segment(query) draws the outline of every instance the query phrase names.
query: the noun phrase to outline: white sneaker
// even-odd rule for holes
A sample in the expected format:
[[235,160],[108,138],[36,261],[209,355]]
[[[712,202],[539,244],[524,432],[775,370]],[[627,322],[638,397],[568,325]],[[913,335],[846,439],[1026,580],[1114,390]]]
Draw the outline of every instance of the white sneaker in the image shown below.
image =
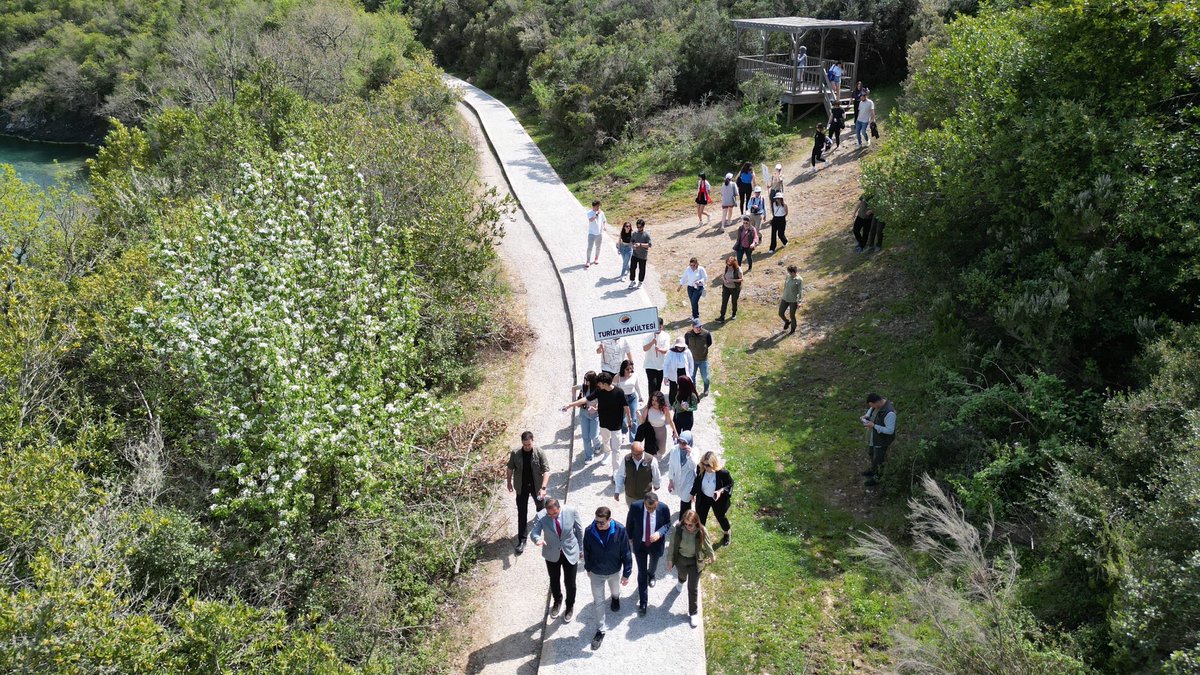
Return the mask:
[[630,289],[636,288],[637,285],[636,282],[630,282],[628,286]]
[[677,578],[677,584],[676,588],[679,590],[683,590],[685,583]]
[[699,627],[699,620],[697,615],[694,614],[689,617],[691,628],[695,628]]

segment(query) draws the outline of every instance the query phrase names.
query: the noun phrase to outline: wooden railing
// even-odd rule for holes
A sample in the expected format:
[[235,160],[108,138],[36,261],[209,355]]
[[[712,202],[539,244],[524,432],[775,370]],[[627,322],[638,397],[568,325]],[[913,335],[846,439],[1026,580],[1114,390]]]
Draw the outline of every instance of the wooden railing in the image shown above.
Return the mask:
[[[779,83],[785,93],[794,94],[805,92],[829,91],[827,76],[827,70],[835,61],[808,56],[806,66],[802,68],[795,67],[791,53],[757,56],[739,56],[737,60],[736,76],[739,83],[749,80],[757,73],[764,73]],[[854,64],[843,63],[844,73],[842,81],[842,91],[837,92],[839,99],[845,96],[853,89],[855,73]]]

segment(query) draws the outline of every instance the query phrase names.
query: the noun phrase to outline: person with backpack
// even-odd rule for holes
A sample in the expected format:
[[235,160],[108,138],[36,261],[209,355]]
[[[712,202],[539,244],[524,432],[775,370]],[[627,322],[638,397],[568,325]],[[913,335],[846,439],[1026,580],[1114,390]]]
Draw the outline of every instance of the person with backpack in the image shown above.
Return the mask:
[[706,173],[700,173],[695,201],[697,208],[698,225],[703,225],[706,219],[712,219],[706,211],[706,206],[712,202],[711,193],[711,185],[706,179]]
[[756,186],[753,190],[752,197],[748,203],[749,217],[752,226],[755,231],[759,230],[764,219],[766,211],[766,201],[762,195],[762,187]]

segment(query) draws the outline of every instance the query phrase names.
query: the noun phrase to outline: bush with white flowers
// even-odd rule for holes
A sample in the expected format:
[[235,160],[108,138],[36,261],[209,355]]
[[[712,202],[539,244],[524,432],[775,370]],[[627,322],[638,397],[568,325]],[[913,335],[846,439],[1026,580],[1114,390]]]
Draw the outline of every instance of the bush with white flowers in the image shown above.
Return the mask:
[[300,534],[319,530],[338,517],[370,505],[380,479],[395,488],[421,471],[411,443],[439,430],[443,411],[434,398],[407,381],[416,368],[418,305],[402,256],[404,232],[368,222],[362,202],[334,188],[322,163],[330,160],[284,152],[271,166],[242,165],[242,183],[234,193],[197,208],[194,220],[160,245],[159,253],[170,274],[159,284],[163,304],[151,329],[157,347],[199,390],[208,407],[198,412],[208,420],[224,462],[218,488],[212,489],[210,510],[217,518],[234,519],[276,551],[302,541]]

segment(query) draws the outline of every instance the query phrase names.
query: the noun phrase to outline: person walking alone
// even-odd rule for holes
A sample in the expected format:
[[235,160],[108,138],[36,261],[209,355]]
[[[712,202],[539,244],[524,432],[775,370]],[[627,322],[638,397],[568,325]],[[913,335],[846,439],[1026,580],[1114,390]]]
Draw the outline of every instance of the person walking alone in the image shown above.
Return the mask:
[[798,275],[798,269],[796,265],[789,265],[786,269],[789,276],[785,279],[778,314],[783,323],[783,330],[790,329],[790,333],[796,333],[796,316],[798,305],[802,299],[803,281]]
[[633,250],[632,237],[633,231],[633,227],[631,223],[627,221],[623,223],[619,236],[617,246],[617,250],[622,260],[622,268],[618,278],[624,278],[630,267]]
[[736,318],[738,303],[744,278],[739,264],[734,256],[730,256],[726,259],[726,263],[722,278],[722,297],[720,313],[717,321],[724,322],[726,312],[731,300],[732,308],[731,320]]
[[753,184],[757,181],[751,162],[743,162],[737,178],[737,186],[739,198],[739,213],[744,214],[751,196]]
[[676,445],[671,451],[668,466],[668,491],[680,499],[680,516],[692,508],[692,498],[691,490],[695,481],[697,470],[696,456],[693,446],[693,433],[689,431],[681,431],[678,435]]
[[708,276],[704,267],[700,266],[697,258],[692,257],[682,274],[679,281],[678,290],[686,288],[691,307],[692,318],[699,318],[699,306],[700,300],[704,293],[708,282]]
[[658,330],[646,340],[642,348],[645,353],[644,366],[647,378],[647,397],[661,390],[664,377],[663,368],[664,359],[670,348],[670,336],[664,329],[664,319],[659,315],[658,322]]
[[855,217],[852,229],[853,235],[856,241],[855,252],[861,252],[865,250],[868,244],[868,236],[873,216],[873,212],[869,206],[865,195],[861,195],[858,200],[855,212]]
[[752,269],[753,261],[752,255],[754,250],[761,241],[760,235],[752,220],[752,216],[748,215],[742,217],[741,225],[736,235],[735,250],[739,266],[744,258],[747,263],[747,273]]
[[598,263],[598,258],[602,244],[603,234],[607,225],[606,217],[600,206],[600,200],[592,201],[592,208],[587,212],[588,228],[587,254],[585,258],[585,268]]
[[864,138],[868,147],[871,145],[871,138],[869,132],[870,125],[876,121],[875,116],[875,103],[870,97],[870,89],[864,89],[857,113],[855,117],[855,134],[857,145],[861,148]]
[[615,475],[614,500],[619,502],[621,494],[625,494],[629,504],[643,498],[654,490],[659,489],[661,480],[660,471],[657,463],[652,456],[644,452],[644,446],[642,442],[634,441],[631,446],[631,452],[626,455],[620,464]]
[[550,612],[550,618],[557,618],[564,603],[563,590],[565,586],[565,613],[562,618],[566,624],[573,620],[576,592],[577,565],[581,552],[583,530],[576,509],[569,507],[562,507],[556,498],[548,497],[545,501],[545,506],[536,518],[530,534],[530,540],[537,546],[542,548],[542,555],[546,563],[550,584],[550,592],[553,600]]
[[697,375],[703,378],[704,384],[704,392],[700,395],[706,395],[710,388],[708,356],[708,351],[713,342],[711,332],[703,327],[700,319],[692,319],[692,329],[684,335],[686,345],[693,357],[693,369],[690,374],[693,382],[698,382]]
[[593,615],[598,627],[590,645],[594,651],[599,649],[608,630],[620,621],[615,617],[609,619],[605,605],[607,599],[610,611],[617,612],[620,608],[621,586],[628,585],[632,570],[632,558],[629,539],[626,528],[612,519],[611,509],[602,506],[596,509],[594,522],[588,526],[583,536],[583,559],[593,595]]
[[542,510],[550,473],[550,467],[545,454],[541,447],[534,447],[532,431],[524,431],[521,435],[521,447],[511,451],[507,466],[507,489],[510,494],[516,493],[518,521],[518,531],[515,551],[519,556],[524,550],[525,546],[529,498],[533,499],[535,506],[535,513]]
[[867,478],[866,486],[878,486],[879,472],[885,460],[887,450],[895,440],[896,424],[896,413],[891,402],[874,392],[867,395],[868,409],[859,420],[867,430],[868,447],[867,452],[871,463],[869,469],[861,473]]
[[711,217],[706,211],[707,205],[711,204],[712,200],[711,192],[712,188],[710,183],[707,181],[705,173],[700,173],[695,201],[697,208],[698,225],[702,226],[706,219],[711,221]]
[[825,132],[824,124],[818,124],[815,126],[814,141],[814,146],[812,150],[811,157],[812,172],[815,174],[818,171],[816,166],[818,162],[827,163],[827,160],[822,156],[826,146],[830,142]]
[[687,584],[689,621],[692,628],[699,627],[698,609],[699,587],[699,578],[706,565],[715,562],[715,552],[707,531],[701,522],[695,511],[688,511],[681,514],[679,525],[672,534],[667,564],[667,572],[676,569],[679,588]]
[[722,187],[722,220],[720,225],[723,230],[728,223],[732,222],[732,210],[738,206],[738,193],[733,174],[727,172]]
[[637,586],[639,598],[637,608],[639,616],[646,615],[648,600],[648,588],[655,585],[659,560],[664,553],[667,536],[671,528],[671,517],[669,508],[660,502],[656,492],[650,492],[641,500],[632,502],[627,515],[626,526],[638,570]]
[[786,246],[788,240],[785,234],[786,224],[786,219],[788,212],[788,208],[785,203],[782,193],[774,195],[772,206],[771,235],[771,241],[769,250],[770,254],[776,251],[776,244],[777,236],[781,246]]
[[629,289],[639,286],[644,282],[649,251],[652,245],[651,238],[646,229],[645,219],[638,218],[636,222],[636,230],[631,236],[632,247],[631,264],[629,271],[630,279]]
[[707,451],[703,456],[698,466],[696,478],[692,490],[700,522],[705,525],[710,509],[714,513],[723,531],[723,536],[719,546],[728,546],[731,540],[731,527],[726,515],[730,507],[733,480],[729,472],[722,467],[714,451]]

